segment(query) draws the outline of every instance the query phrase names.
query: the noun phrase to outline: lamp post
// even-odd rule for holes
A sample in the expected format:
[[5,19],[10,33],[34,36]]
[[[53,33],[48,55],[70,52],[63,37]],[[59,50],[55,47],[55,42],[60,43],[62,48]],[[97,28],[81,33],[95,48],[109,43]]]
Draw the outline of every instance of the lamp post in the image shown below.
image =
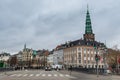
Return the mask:
[[104,68],[104,72],[105,74],[105,70],[107,69],[106,59],[107,49],[105,45],[103,47],[103,56]]
[[96,64],[97,76],[98,77],[99,77],[98,66],[99,57],[98,56],[98,49],[96,45],[94,45],[94,49],[96,53],[95,58]]
[[104,71],[103,72],[105,75],[107,67],[106,60],[107,50],[108,52],[106,45],[102,45],[101,48],[102,53],[103,61],[104,66],[103,67]]

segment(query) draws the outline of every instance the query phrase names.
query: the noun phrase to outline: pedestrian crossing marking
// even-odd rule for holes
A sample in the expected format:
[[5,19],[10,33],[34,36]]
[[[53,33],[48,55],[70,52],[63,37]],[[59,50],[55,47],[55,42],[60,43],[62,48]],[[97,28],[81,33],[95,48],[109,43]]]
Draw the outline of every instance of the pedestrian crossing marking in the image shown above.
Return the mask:
[[31,73],[29,77],[33,76],[33,74],[32,75]]
[[49,77],[53,77],[51,76],[56,77],[63,77],[74,78],[76,78],[67,74],[63,75],[65,74],[13,74],[9,76],[12,77],[21,77],[19,76],[24,77],[30,77],[34,76],[39,77],[37,76],[46,77],[48,76]]
[[24,76],[24,77],[28,75],[29,74],[26,74],[22,76]]
[[77,78],[66,74],[65,76],[71,78]]
[[50,74],[48,74],[48,76],[53,76]]
[[71,76],[66,74],[66,75],[64,76],[69,77]]
[[56,77],[59,75],[55,74],[53,75]]
[[63,74],[60,74],[61,77],[63,77]]
[[47,75],[43,74],[41,75],[44,77]]
[[36,74],[37,77],[41,75],[40,74]]

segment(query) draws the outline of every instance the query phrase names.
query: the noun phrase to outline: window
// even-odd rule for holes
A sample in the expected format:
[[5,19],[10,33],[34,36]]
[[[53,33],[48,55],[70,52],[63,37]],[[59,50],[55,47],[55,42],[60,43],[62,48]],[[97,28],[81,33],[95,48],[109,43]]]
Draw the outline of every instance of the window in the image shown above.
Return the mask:
[[86,49],[84,47],[84,53],[86,53]]
[[81,63],[81,60],[79,60],[79,63]]
[[86,63],[86,60],[84,60],[84,63]]
[[78,50],[81,51],[81,48],[79,46]]
[[88,65],[88,68],[90,68],[90,65]]
[[81,57],[81,53],[79,51],[78,55],[80,59]]
[[84,54],[84,57],[86,57],[86,54]]
[[88,56],[89,58],[89,53]]
[[88,62],[89,63],[90,63],[89,59]]
[[91,54],[93,54],[93,50],[91,48]]

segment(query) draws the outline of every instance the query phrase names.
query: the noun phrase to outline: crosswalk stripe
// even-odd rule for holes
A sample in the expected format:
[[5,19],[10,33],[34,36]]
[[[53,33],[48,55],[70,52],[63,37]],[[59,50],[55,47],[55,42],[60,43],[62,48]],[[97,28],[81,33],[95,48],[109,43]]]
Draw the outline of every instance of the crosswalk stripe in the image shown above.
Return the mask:
[[24,77],[28,75],[29,74],[26,74],[22,76],[24,76]]
[[43,74],[42,74],[43,77],[47,75]]
[[49,77],[53,75],[49,74],[48,74]]
[[71,76],[66,74],[66,75],[64,76],[69,77]]
[[55,74],[53,75],[56,77],[59,75]]
[[30,74],[29,77],[33,76],[33,74]]
[[36,74],[37,77],[41,75],[40,74]]
[[61,77],[63,77],[63,74],[60,74]]
[[13,74],[9,76],[13,77],[16,76],[17,77],[21,77],[19,76],[24,77],[29,77],[36,76],[37,77],[39,76],[46,77],[44,76],[53,77],[51,76],[56,77],[63,77],[74,78],[76,78],[67,74],[63,75],[65,74]]

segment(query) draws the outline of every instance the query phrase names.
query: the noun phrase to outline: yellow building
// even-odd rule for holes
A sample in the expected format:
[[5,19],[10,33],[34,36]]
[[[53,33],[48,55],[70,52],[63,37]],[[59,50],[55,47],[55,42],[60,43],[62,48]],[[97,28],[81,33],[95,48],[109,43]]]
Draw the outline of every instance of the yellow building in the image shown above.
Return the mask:
[[31,64],[33,57],[33,50],[31,49],[26,48],[26,45],[24,45],[24,48],[22,54],[22,58],[23,66],[27,67],[30,66],[31,66]]
[[[96,63],[95,56],[96,54],[100,56],[100,61],[98,62],[98,66],[99,68],[103,68],[104,67],[103,60],[103,52],[102,47],[105,46],[104,43],[102,43],[95,41],[95,34],[93,32],[91,22],[89,11],[88,9],[87,9],[85,29],[85,34],[83,34],[83,39],[79,39],[74,41],[65,42],[67,43],[60,45],[60,49],[64,50],[63,51],[64,62],[64,66],[68,66],[72,65],[74,67],[83,67],[90,68],[94,68],[96,67]],[[96,49],[94,48],[95,46],[96,48]]]

